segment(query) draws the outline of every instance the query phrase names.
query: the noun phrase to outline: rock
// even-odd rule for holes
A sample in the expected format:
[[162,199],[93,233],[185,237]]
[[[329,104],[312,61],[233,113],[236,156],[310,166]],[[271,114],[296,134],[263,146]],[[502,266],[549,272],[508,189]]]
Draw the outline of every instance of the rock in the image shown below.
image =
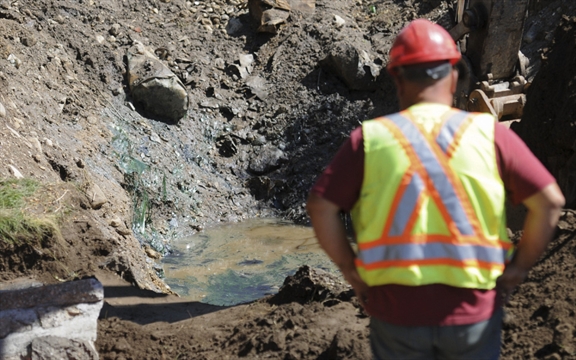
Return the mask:
[[119,227],[123,223],[120,218],[116,217],[112,219],[111,219],[109,223],[109,225],[115,228]]
[[314,14],[315,10],[315,0],[290,0],[290,4],[292,12],[297,12],[304,15],[305,17],[309,17]]
[[126,236],[126,235],[130,235],[132,232],[119,217],[114,217],[116,218],[111,219],[109,223],[109,225],[115,228],[115,230],[118,234]]
[[32,145],[35,150],[39,153],[42,153],[42,146],[38,138],[35,137],[32,137],[28,138],[28,140]]
[[104,292],[102,284],[95,278],[86,279],[59,284],[13,290],[0,291],[0,358],[5,360],[28,359],[98,359],[98,354],[95,349],[94,344],[97,334],[97,320],[103,304]]
[[86,194],[90,202],[92,209],[98,209],[100,208],[108,201],[106,197],[100,188],[97,184],[91,184],[86,191]]
[[16,167],[12,165],[8,165],[8,167],[13,176],[17,178],[17,179],[21,179],[25,177],[21,174],[21,173]]
[[279,25],[285,23],[292,12],[297,12],[306,16],[310,16],[314,13],[315,5],[315,0],[249,0],[248,3],[249,13],[258,25],[258,31],[276,34]]
[[335,45],[326,58],[320,63],[341,78],[350,89],[357,90],[375,90],[378,84],[377,79],[380,74],[380,66],[376,65],[370,58],[370,56],[366,50],[358,48],[350,42],[346,41],[341,41]]
[[126,236],[131,235],[132,233],[132,231],[128,228],[125,226],[123,225],[115,229],[116,232],[121,235]]
[[225,65],[226,67],[225,60],[221,58],[217,58],[214,62],[215,69],[216,68],[220,70],[225,70]]
[[334,22],[337,28],[341,28],[345,23],[345,20],[341,17],[337,15],[334,15]]
[[3,104],[1,102],[0,105],[0,117],[5,117],[6,115],[6,110]]
[[84,340],[80,340],[54,336],[44,336],[32,340],[30,344],[30,360],[37,360],[63,359],[86,360],[95,360],[99,359],[99,356],[93,345],[88,341]]
[[144,249],[146,253],[148,256],[149,257],[153,259],[159,259],[162,257],[160,253],[153,249],[149,246],[145,246]]
[[268,299],[269,303],[277,305],[293,302],[304,304],[313,301],[324,301],[328,299],[336,299],[342,297],[348,297],[343,294],[351,291],[351,287],[341,278],[335,275],[320,269],[312,268],[306,265],[300,267],[294,275],[286,278],[278,293]]
[[215,99],[207,99],[203,101],[198,105],[203,108],[215,109],[219,109],[220,106],[218,101]]
[[239,33],[242,29],[243,27],[242,22],[237,18],[231,18],[228,23],[226,27],[226,30],[228,35],[235,35]]
[[127,51],[128,67],[127,77],[134,103],[141,107],[144,111],[161,120],[176,123],[187,114],[189,103],[189,99],[185,86],[174,73],[157,58],[152,52],[147,50],[142,43],[135,41],[133,46]]
[[255,174],[260,175],[268,173],[277,169],[287,160],[285,155],[282,151],[275,147],[270,145],[265,145],[256,155],[255,157],[251,159],[249,166],[250,171]]
[[7,59],[13,66],[17,68],[17,69],[21,67],[22,63],[22,61],[17,57],[13,54],[10,54]]
[[251,139],[252,139],[251,142],[252,144],[258,146],[266,144],[267,141],[265,136],[260,134],[255,135],[257,136],[252,136]]
[[131,352],[132,348],[128,342],[125,338],[118,338],[116,343],[113,347],[113,351],[114,350],[121,353],[123,352],[128,354]]
[[22,37],[21,39],[21,43],[26,46],[28,47],[32,47],[33,46],[37,43],[37,38],[30,34],[27,35]]
[[112,94],[115,96],[119,95],[124,93],[123,88],[120,86],[116,87],[112,89]]
[[233,66],[237,68],[239,72],[240,77],[243,79],[247,78],[252,71],[253,69],[254,56],[251,54],[241,54],[239,57],[239,65],[237,64],[233,64]]
[[290,4],[285,0],[249,0],[248,3],[249,12],[252,17],[258,26],[257,32],[266,32],[276,34],[278,25],[285,22],[288,18],[290,13]]
[[111,36],[117,37],[119,35],[120,31],[120,24],[113,24],[108,31]]
[[159,135],[154,132],[153,131],[150,135],[150,140],[156,143],[161,143],[162,141]]
[[268,88],[266,82],[262,77],[258,76],[251,76],[246,79],[246,84],[253,94],[255,95],[262,100],[265,100],[268,96]]
[[553,339],[554,344],[558,349],[570,354],[576,353],[576,348],[574,336],[574,326],[566,322],[562,322],[554,328],[554,332]]

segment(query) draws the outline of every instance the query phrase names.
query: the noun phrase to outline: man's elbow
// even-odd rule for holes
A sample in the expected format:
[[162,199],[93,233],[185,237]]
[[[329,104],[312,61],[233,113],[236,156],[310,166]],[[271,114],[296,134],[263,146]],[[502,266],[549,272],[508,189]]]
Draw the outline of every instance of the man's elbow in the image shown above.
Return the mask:
[[557,183],[554,183],[549,185],[544,188],[539,192],[527,199],[524,203],[528,209],[537,212],[542,212],[555,213],[559,214],[565,205],[565,200],[564,196]]
[[548,192],[549,206],[555,211],[559,211],[563,209],[565,205],[565,198],[561,190],[557,184],[556,183],[554,184],[548,188]]

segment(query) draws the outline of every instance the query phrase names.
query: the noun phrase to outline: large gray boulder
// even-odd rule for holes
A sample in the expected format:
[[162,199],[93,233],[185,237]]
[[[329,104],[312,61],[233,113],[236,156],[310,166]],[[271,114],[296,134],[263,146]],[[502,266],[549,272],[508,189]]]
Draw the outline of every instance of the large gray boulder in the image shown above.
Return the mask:
[[333,45],[325,59],[320,63],[326,68],[340,78],[345,83],[347,87],[353,90],[360,90],[369,91],[377,89],[379,84],[378,79],[381,70],[381,66],[375,63],[371,54],[371,49],[356,45],[347,40],[344,40]]
[[133,46],[127,51],[128,69],[127,73],[129,85],[133,102],[145,112],[155,118],[172,123],[176,123],[187,114],[189,103],[189,99],[185,86],[176,75],[153,54],[145,48],[142,43],[135,41]]

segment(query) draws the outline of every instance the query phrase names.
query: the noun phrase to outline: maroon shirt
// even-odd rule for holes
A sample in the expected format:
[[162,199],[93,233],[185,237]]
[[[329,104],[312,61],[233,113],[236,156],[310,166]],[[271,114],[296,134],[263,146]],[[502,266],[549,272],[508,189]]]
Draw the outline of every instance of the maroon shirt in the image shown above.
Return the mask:
[[[370,288],[366,308],[368,313],[379,320],[398,325],[405,326],[463,325],[487,320],[501,304],[495,290],[483,290],[459,288],[441,284],[435,284],[420,286],[409,286],[390,284]],[[515,206],[556,180],[532,153],[520,138],[512,131],[497,122],[495,129],[495,144],[498,168],[509,198]],[[344,144],[312,188],[311,192],[339,206],[343,210],[349,213],[359,196],[364,176],[364,154],[362,128],[358,126]]]

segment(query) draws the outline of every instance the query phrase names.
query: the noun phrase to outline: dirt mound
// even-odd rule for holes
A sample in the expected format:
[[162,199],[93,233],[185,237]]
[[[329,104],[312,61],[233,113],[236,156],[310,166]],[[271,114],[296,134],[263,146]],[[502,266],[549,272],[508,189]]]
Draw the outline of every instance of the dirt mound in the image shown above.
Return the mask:
[[[190,312],[186,309],[198,309],[198,304],[170,302],[159,309],[164,314],[158,314],[154,311],[148,311],[151,317],[145,326],[137,326],[133,321],[140,322],[141,315],[126,321],[135,312],[128,307],[124,309],[120,306],[105,306],[99,324],[99,333],[96,345],[101,356],[105,359],[115,359],[120,357],[144,359],[154,359],[160,357],[176,356],[180,359],[250,359],[263,357],[274,359],[362,359],[371,357],[368,342],[368,319],[353,296],[349,286],[336,277],[324,271],[302,266],[294,276],[288,277],[278,294],[247,304],[225,309],[214,307],[203,313]],[[188,314],[184,319],[179,318],[183,312]],[[156,316],[163,320],[155,321]]]
[[278,293],[272,296],[267,300],[270,304],[277,305],[295,302],[304,304],[315,301],[323,302],[327,307],[342,301],[349,301],[353,298],[354,293],[350,286],[342,283],[340,278],[323,270],[310,268],[309,266],[302,266],[294,275],[286,278]]
[[[277,294],[261,301],[271,304],[273,310],[264,317],[258,318],[234,328],[233,334],[227,342],[225,347],[233,348],[238,345],[238,355],[242,357],[253,357],[263,353],[272,353],[279,358],[296,360],[304,358],[331,359],[364,358],[370,357],[370,352],[367,346],[367,334],[366,327],[339,329],[334,335],[328,328],[321,331],[310,329],[310,319],[314,319],[313,323],[319,320],[318,314],[326,314],[326,308],[337,307],[336,311],[347,311],[352,310],[351,305],[357,310],[357,319],[366,319],[367,315],[360,306],[350,286],[342,282],[340,278],[322,270],[303,266],[294,275],[287,278]],[[300,329],[308,329],[314,332],[308,338],[323,338],[328,340],[333,336],[330,343],[318,343],[314,340],[307,342],[295,338],[306,336]]]
[[576,247],[574,227],[576,223],[576,213],[570,210],[563,213],[557,228],[555,238],[542,258],[532,270],[526,280],[517,290],[505,308],[506,313],[503,337],[502,359],[526,359],[530,358],[547,359],[576,359],[576,330],[574,326],[576,322],[576,294],[574,290],[576,254]]

